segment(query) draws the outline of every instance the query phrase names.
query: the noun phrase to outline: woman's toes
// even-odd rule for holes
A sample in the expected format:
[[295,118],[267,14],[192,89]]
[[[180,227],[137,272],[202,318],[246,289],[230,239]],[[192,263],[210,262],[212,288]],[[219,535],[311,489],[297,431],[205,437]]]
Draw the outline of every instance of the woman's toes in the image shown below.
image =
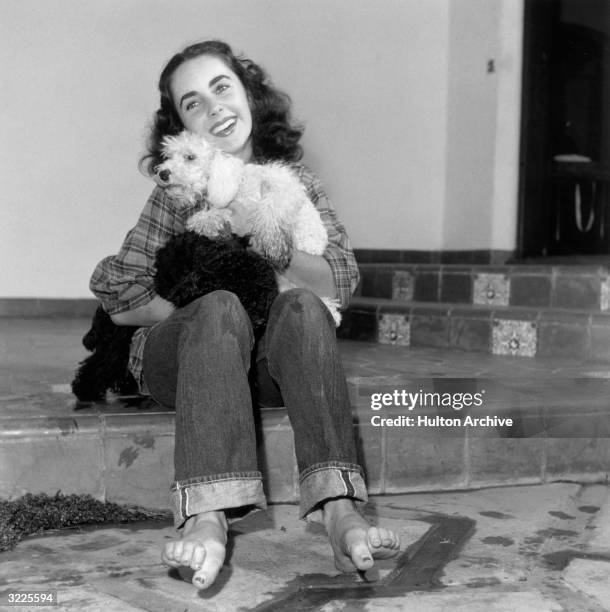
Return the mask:
[[387,529],[381,528],[379,530],[381,540],[381,544],[383,547],[390,548],[393,546],[393,533]]
[[201,569],[202,565],[205,558],[205,548],[201,545],[197,545],[194,550],[193,553],[190,564],[191,568],[196,571]]
[[203,560],[200,569],[195,572],[192,581],[195,586],[199,589],[205,589],[212,585],[216,579],[223,565],[225,557],[225,548],[212,542],[210,542],[205,551]]
[[365,542],[361,542],[352,546],[350,550],[350,555],[352,562],[358,570],[364,571],[370,569],[374,564],[373,558],[368,546]]
[[183,543],[182,552],[179,560],[182,566],[190,567],[190,566],[193,553],[195,546],[194,542],[187,541]]
[[179,567],[180,563],[176,556],[176,545],[178,542],[173,541],[165,544],[162,553],[162,562],[172,567]]
[[373,527],[369,529],[368,538],[369,543],[372,548],[376,548],[395,549],[399,548],[399,540],[393,532],[384,528],[375,528]]
[[368,539],[369,543],[372,547],[377,548],[382,545],[382,537],[381,530],[375,527],[370,527],[368,531]]
[[183,541],[179,540],[175,542],[172,553],[172,558],[178,563],[180,563],[184,546]]

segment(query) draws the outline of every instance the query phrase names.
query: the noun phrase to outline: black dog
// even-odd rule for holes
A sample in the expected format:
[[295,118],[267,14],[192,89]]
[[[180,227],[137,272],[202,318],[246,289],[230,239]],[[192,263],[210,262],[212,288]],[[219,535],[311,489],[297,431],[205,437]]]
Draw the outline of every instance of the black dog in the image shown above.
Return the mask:
[[[250,317],[256,337],[262,334],[266,323],[269,309],[278,292],[273,267],[265,258],[247,249],[248,239],[234,236],[226,238],[210,239],[189,230],[170,239],[156,254],[155,291],[177,307],[182,307],[199,297],[216,290],[226,290],[236,294]],[[127,369],[130,341],[137,327],[115,325],[100,305],[93,318],[92,326],[83,339],[83,346],[93,353],[80,363],[72,384],[72,391],[80,401],[104,400],[107,390],[120,395],[129,395],[137,392],[137,384]]]

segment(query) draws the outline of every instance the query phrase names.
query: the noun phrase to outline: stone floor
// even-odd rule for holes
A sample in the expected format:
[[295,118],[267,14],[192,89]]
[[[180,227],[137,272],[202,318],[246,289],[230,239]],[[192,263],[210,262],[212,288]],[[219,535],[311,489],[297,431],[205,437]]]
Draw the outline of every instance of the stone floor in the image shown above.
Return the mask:
[[207,591],[197,592],[188,581],[189,574],[167,569],[159,562],[159,548],[166,539],[174,536],[169,521],[78,529],[29,538],[1,556],[0,609],[7,610],[8,595],[17,592],[52,592],[62,611],[150,611],[199,610],[225,612],[252,610],[281,612],[415,610],[419,612],[454,610],[466,612],[596,612],[610,609],[610,504],[608,486],[561,483],[530,487],[513,487],[454,493],[416,494],[374,497],[366,515],[398,531],[404,544],[399,559],[383,561],[365,575],[339,575],[332,564],[329,547],[321,527],[298,521],[295,505],[276,505],[231,524],[229,555],[216,583]]
[[[275,504],[232,525],[229,556],[216,585],[210,591],[197,593],[180,574],[163,567],[159,561],[159,546],[174,533],[168,521],[134,525],[76,529],[28,538],[11,551],[0,554],[0,609],[7,609],[10,592],[56,590],[60,610],[211,610],[337,611],[341,610],[494,611],[610,611],[610,492],[602,474],[610,472],[608,445],[608,365],[571,359],[534,359],[346,342],[340,344],[358,415],[371,415],[369,393],[416,381],[465,380],[475,389],[493,383],[498,415],[506,412],[507,398],[522,411],[552,407],[553,414],[580,414],[578,419],[548,426],[548,410],[544,417],[545,429],[529,432],[532,441],[554,442],[549,433],[571,440],[569,426],[586,423],[577,434],[600,442],[585,463],[575,445],[563,456],[568,468],[580,460],[578,474],[588,471],[592,479],[557,476],[565,482],[544,482],[535,486],[488,487],[480,482],[475,490],[425,492],[376,495],[366,511],[372,520],[390,525],[400,533],[404,544],[400,558],[382,563],[365,577],[336,575],[322,529],[298,521],[294,504]],[[75,364],[85,355],[79,341],[89,322],[83,319],[0,319],[0,434],[20,435],[7,427],[16,420],[76,415],[68,386]],[[398,437],[384,434],[376,443],[389,461],[381,466],[385,493],[414,469],[434,487],[446,488],[440,472],[426,471],[426,465],[452,445],[452,438],[437,439],[416,448],[428,449],[424,460],[407,454],[408,449],[391,445]],[[487,451],[467,454],[463,458],[470,470],[490,463],[505,464],[503,473],[522,469],[531,459],[516,446],[501,447],[499,437],[484,439]],[[88,408],[91,414],[123,412],[133,418],[133,408],[110,404]],[[439,466],[451,472],[450,454]],[[554,456],[545,451],[541,456],[545,465]]]

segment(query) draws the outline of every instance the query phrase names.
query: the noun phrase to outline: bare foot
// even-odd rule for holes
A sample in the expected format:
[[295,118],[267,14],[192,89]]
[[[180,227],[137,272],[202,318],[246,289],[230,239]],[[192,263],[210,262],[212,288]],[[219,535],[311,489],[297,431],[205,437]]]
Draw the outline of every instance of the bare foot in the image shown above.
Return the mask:
[[195,571],[192,580],[193,584],[199,589],[207,589],[213,584],[223,564],[225,558],[228,526],[224,513],[220,511],[213,511],[199,514],[191,517],[185,522],[180,539],[170,541],[165,544],[161,556],[163,562],[172,567],[189,567]]
[[388,529],[371,526],[356,510],[353,502],[346,498],[328,501],[324,507],[324,522],[334,555],[336,568],[343,572],[364,571],[370,569],[374,564],[374,559],[390,558],[399,553],[400,543],[398,536]]

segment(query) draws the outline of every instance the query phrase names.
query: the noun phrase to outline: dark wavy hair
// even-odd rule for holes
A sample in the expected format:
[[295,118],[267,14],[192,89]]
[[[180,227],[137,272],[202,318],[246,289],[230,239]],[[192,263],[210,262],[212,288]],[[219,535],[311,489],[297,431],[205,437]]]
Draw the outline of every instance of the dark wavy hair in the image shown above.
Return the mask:
[[163,161],[161,153],[161,142],[166,135],[175,135],[184,129],[171,97],[170,86],[171,77],[177,68],[186,61],[204,55],[211,55],[219,58],[238,76],[246,91],[252,117],[252,146],[254,159],[259,162],[275,160],[286,161],[299,161],[304,153],[299,142],[304,131],[302,126],[293,123],[291,116],[291,100],[289,96],[273,86],[264,70],[251,60],[241,56],[236,56],[229,45],[221,41],[211,40],[193,44],[173,56],[162,71],[158,86],[160,94],[160,107],[155,113],[147,144],[148,152],[140,159],[140,169],[153,176],[155,167]]

